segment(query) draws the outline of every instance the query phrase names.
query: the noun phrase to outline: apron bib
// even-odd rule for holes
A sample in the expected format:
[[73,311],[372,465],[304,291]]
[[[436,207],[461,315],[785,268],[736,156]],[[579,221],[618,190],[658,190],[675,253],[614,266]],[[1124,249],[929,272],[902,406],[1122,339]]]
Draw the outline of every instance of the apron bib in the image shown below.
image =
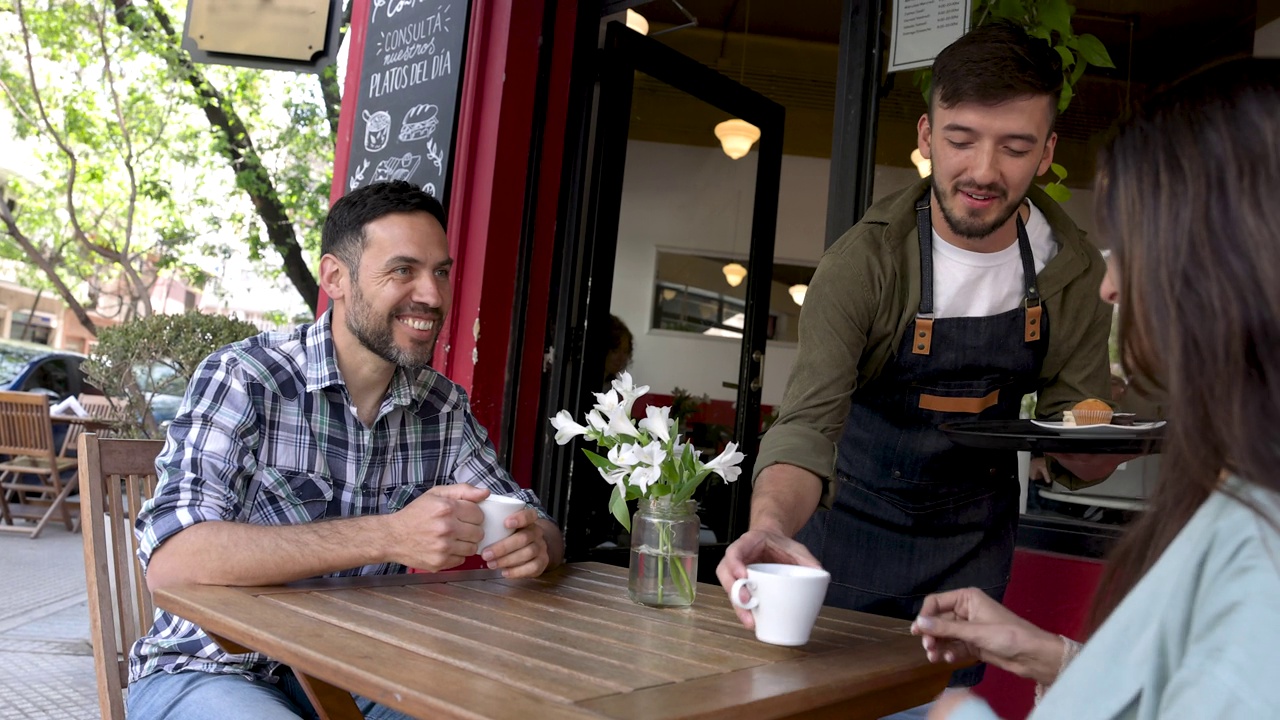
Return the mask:
[[[1048,319],[1038,296],[1032,250],[1020,215],[1016,222],[1026,297],[1022,307],[990,317],[933,318],[933,277],[930,195],[928,190],[916,205],[921,256],[921,297],[918,315],[880,376],[855,392],[837,449],[836,493],[832,509],[816,513],[797,536],[832,575],[826,602],[830,605],[904,619],[915,618],[927,594],[974,585],[1001,601],[1010,574],[1018,514],[1019,490],[1016,453],[958,447],[936,428],[940,423],[973,419],[1017,419],[1023,395],[1035,391],[1048,342]],[[971,685],[981,679],[981,666],[956,673],[952,683]]]

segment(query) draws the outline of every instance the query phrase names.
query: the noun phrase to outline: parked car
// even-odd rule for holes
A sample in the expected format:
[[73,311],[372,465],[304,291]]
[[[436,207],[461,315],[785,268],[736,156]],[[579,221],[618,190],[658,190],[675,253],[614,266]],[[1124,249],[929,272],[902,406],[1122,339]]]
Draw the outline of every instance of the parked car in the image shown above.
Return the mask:
[[[18,340],[0,339],[0,390],[42,393],[48,397],[51,404],[59,402],[69,396],[83,393],[101,395],[101,391],[89,382],[80,366],[87,356],[70,351],[54,349],[46,345]],[[185,382],[168,367],[159,363],[134,369],[141,390],[149,395],[149,404],[157,423],[163,427],[175,416],[185,390]]]
[[16,340],[0,339],[0,389],[10,391],[33,392],[45,394],[53,402],[58,402],[71,395],[77,395],[82,392],[95,392],[85,379],[79,365],[87,358],[79,353],[54,349],[46,345]]

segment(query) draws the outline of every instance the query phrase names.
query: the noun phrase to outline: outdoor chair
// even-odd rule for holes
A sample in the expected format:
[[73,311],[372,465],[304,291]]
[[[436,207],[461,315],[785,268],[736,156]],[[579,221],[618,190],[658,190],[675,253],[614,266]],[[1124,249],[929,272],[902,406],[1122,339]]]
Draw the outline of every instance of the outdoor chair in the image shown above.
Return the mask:
[[[124,400],[100,395],[82,394],[77,397],[77,401],[88,414],[89,418],[107,423],[118,423],[124,420],[127,410]],[[68,425],[59,455],[63,457],[70,457],[72,452],[76,449],[79,436],[85,431],[85,425],[76,423]],[[114,436],[114,431],[100,427],[94,431],[100,439]]]
[[[59,456],[54,439],[48,399],[44,394],[2,391],[0,395],[0,531],[28,533],[33,539],[39,536],[48,522],[56,516],[61,519],[69,531],[74,530],[73,518],[67,507],[69,495],[76,485],[73,478],[65,483],[62,478],[62,473],[75,467],[76,460]],[[18,518],[37,521],[33,528],[13,523]]]
[[137,638],[148,630],[153,622],[154,606],[135,552],[133,529],[141,506],[154,492],[157,483],[155,460],[163,446],[163,440],[100,439],[94,432],[80,435],[77,451],[81,492],[81,517],[92,642],[101,716],[105,720],[121,720],[125,717],[123,691],[128,682],[128,652]]

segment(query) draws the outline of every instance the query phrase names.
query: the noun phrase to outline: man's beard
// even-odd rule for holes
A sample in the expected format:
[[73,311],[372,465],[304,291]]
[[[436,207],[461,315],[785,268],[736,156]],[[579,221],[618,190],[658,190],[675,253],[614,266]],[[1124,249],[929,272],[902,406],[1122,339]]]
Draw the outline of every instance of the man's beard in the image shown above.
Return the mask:
[[971,240],[979,240],[989,236],[1005,224],[1018,210],[1021,200],[1008,203],[1006,190],[998,186],[966,186],[964,189],[972,193],[988,195],[1005,200],[1008,205],[997,209],[996,219],[988,221],[970,217],[961,212],[953,212],[952,199],[961,191],[959,185],[954,186],[951,194],[944,194],[935,176],[932,180],[932,190],[944,219],[951,231],[959,237]]
[[[389,314],[384,322],[380,323],[374,318],[371,306],[365,302],[362,292],[357,288],[353,292],[352,303],[346,315],[346,327],[365,348],[394,365],[414,371],[430,367],[443,318],[437,309],[422,304],[411,304]],[[430,341],[413,343],[411,348],[406,350],[395,343],[392,325],[397,314],[410,314],[430,316],[436,328]]]

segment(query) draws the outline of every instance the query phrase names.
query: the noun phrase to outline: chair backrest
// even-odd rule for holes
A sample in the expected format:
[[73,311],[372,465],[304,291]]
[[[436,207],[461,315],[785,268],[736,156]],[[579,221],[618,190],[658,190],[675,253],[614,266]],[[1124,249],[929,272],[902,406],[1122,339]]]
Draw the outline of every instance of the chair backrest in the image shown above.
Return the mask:
[[101,439],[94,433],[84,433],[79,437],[78,451],[81,504],[81,515],[92,639],[101,713],[104,719],[120,720],[124,719],[123,690],[128,681],[128,651],[137,638],[148,630],[153,622],[154,606],[135,553],[133,529],[141,506],[154,493],[157,482],[155,460],[163,446],[162,440]]
[[122,419],[127,410],[124,400],[100,395],[82,394],[78,396],[78,401],[91,417],[102,420],[117,420]]
[[0,455],[37,457],[48,461],[49,467],[53,467],[56,454],[54,443],[48,398],[44,395],[35,393],[0,391]]
[[[116,422],[123,420],[126,414],[126,407],[124,401],[118,398],[111,398],[101,395],[80,394],[76,399],[92,419]],[[63,440],[62,445],[61,455],[66,456],[68,451],[77,447],[78,438],[84,430],[84,426],[79,424],[69,424],[67,428],[67,433]],[[95,431],[100,439],[114,436],[114,431],[100,429]]]

